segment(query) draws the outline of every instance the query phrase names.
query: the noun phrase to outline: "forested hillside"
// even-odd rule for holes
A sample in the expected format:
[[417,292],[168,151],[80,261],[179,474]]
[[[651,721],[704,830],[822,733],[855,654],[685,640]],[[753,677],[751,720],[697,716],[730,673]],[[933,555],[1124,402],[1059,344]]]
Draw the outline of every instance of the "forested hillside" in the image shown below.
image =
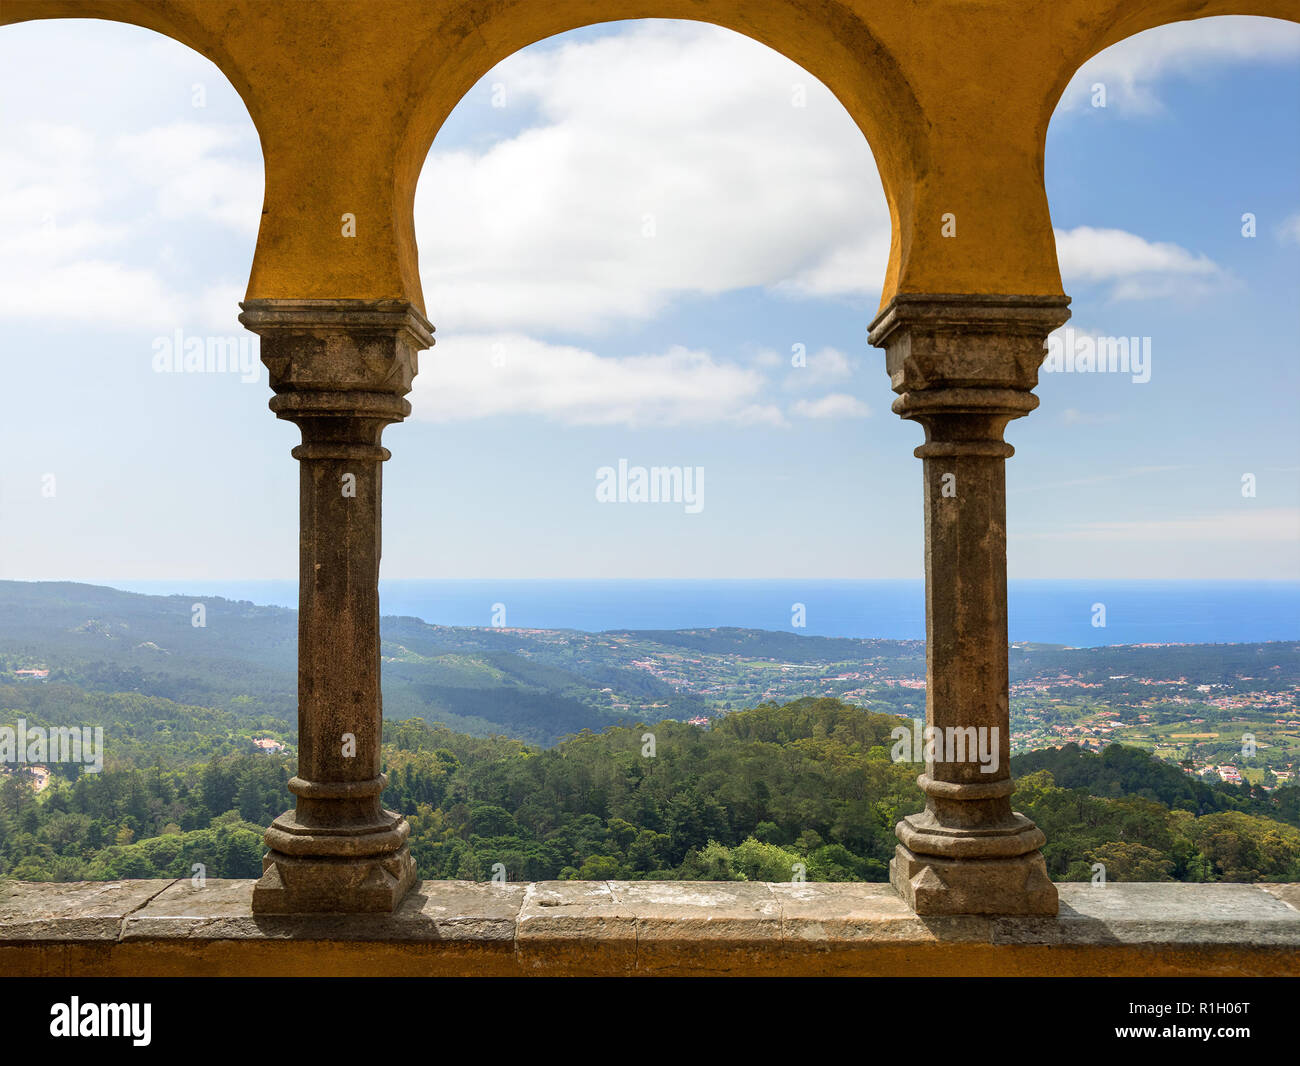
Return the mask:
[[[886,880],[897,818],[923,806],[914,764],[890,761],[891,731],[900,720],[828,699],[807,699],[727,714],[706,729],[675,721],[581,733],[545,750],[503,737],[478,738],[413,719],[385,723],[383,758],[391,780],[384,802],[409,815],[412,849],[424,878],[487,879],[499,862],[510,880],[631,878],[788,880],[802,870],[810,880]],[[67,880],[190,875],[193,864],[203,863],[209,876],[254,877],[260,874],[261,830],[288,805],[292,755],[259,752],[240,717],[144,696],[83,694],[84,707],[104,716],[109,729],[136,737],[110,753],[103,773],[58,778],[38,795],[20,774],[0,778],[0,877]],[[1300,791],[1179,782],[1145,753],[1115,746],[1098,757],[1071,748],[1031,754],[1013,765],[1023,775],[1013,803],[1046,831],[1048,870],[1058,880],[1088,879],[1095,861],[1105,863],[1109,880],[1300,880]],[[9,706],[15,690],[55,692],[53,687],[26,685],[0,691]],[[30,703],[33,725],[42,716]]]

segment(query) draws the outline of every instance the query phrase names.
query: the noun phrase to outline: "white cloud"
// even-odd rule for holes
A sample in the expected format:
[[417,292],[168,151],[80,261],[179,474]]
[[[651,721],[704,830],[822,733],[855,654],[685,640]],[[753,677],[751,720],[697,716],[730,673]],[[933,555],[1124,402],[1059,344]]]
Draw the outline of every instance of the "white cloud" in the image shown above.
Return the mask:
[[[0,257],[0,317],[132,330],[221,329],[243,332],[235,320],[262,208],[262,161],[257,135],[239,99],[210,61],[174,41],[142,29],[105,22],[62,21],[5,27],[0,37],[0,94],[14,112],[0,147],[0,203],[4,204],[5,254]],[[191,107],[195,84],[205,86],[207,108]],[[214,293],[231,302],[219,308]]]
[[792,408],[794,414],[811,419],[864,418],[871,414],[869,406],[857,398],[845,393],[833,393],[816,400],[798,400]]
[[423,357],[411,399],[415,419],[454,421],[505,415],[537,415],[570,425],[671,425],[708,422],[785,425],[779,409],[760,401],[766,378],[757,370],[716,360],[707,352],[674,347],[663,353],[622,357],[603,357],[580,347],[550,344],[518,334],[462,335],[439,343]]
[[[789,422],[779,407],[764,398],[774,384],[768,371],[786,364],[777,353],[763,349],[746,364],[716,359],[711,353],[675,345],[663,352],[610,358],[579,346],[550,343],[519,333],[453,335],[423,355],[411,399],[414,418],[446,422],[505,416],[535,415],[568,425],[668,426],[713,423],[747,426],[787,427]],[[789,407],[790,416],[821,420],[869,417],[871,409],[865,402],[845,392],[832,392],[816,398],[800,398]],[[790,372],[790,377],[806,376],[807,387],[823,386],[850,377],[854,369],[846,354],[826,347],[808,358],[808,366]]]
[[1285,219],[1278,229],[1277,234],[1279,240],[1283,243],[1300,244],[1300,211]]
[[[107,138],[75,125],[39,122],[15,124],[0,150],[0,201],[6,205],[6,255],[0,259],[0,316],[10,319],[54,318],[116,328],[208,328],[221,323],[235,330],[242,280],[204,277],[205,261],[188,252],[189,261],[177,263],[172,241],[179,236],[198,237],[208,227],[242,234],[251,247],[260,217],[262,177],[252,129],[177,123]],[[229,306],[220,309],[211,296],[217,290],[230,297]],[[194,228],[188,235],[177,234],[177,223]]]
[[1300,25],[1279,19],[1250,16],[1222,16],[1168,24],[1130,37],[1102,51],[1075,73],[1058,106],[1058,112],[1089,107],[1094,83],[1106,85],[1106,106],[1121,113],[1152,114],[1164,110],[1156,90],[1159,81],[1175,76],[1205,79],[1214,69],[1234,64],[1256,65],[1300,59]]
[[1230,276],[1204,254],[1193,253],[1172,242],[1153,242],[1125,230],[1080,226],[1074,230],[1055,230],[1057,254],[1063,280],[1067,287],[1079,283],[1111,283],[1111,296],[1116,299],[1151,299],[1182,295],[1197,295],[1232,283]]
[[185,314],[189,316],[189,320],[225,334],[245,335],[244,326],[237,320],[240,310],[239,303],[244,299],[245,287],[241,283],[227,282],[207,286],[200,292],[190,297],[186,303]]
[[58,321],[89,321],[101,326],[131,328],[143,326],[162,328],[179,323],[187,317],[183,298],[169,290],[155,272],[110,261],[84,260],[47,265],[36,275],[26,278],[17,270],[0,269],[0,316],[7,318],[43,318]]
[[[869,297],[883,282],[889,244],[889,214],[866,139],[829,91],[781,55],[736,34],[697,24],[653,23],[596,40],[519,52],[490,73],[460,108],[489,108],[489,85],[505,84],[509,106],[535,109],[537,122],[484,148],[440,149],[436,142],[420,181],[415,210],[425,290],[433,319],[446,332],[505,329],[600,332],[625,319],[647,319],[684,294],[712,295],[749,287],[765,287],[791,295]],[[791,87],[798,82],[807,88],[807,107],[792,107]]]
[[176,122],[116,138],[112,150],[130,177],[154,195],[154,208],[163,219],[200,219],[255,237],[261,220],[263,175],[260,158],[251,157],[249,139],[256,136],[249,127],[205,124],[189,121]]
[[856,368],[853,360],[843,352],[831,347],[826,347],[806,357],[806,365],[792,368],[785,379],[784,388],[788,390],[813,389],[831,384],[844,382],[851,378]]
[[1112,413],[1103,413],[1085,412],[1075,408],[1067,408],[1061,413],[1060,420],[1066,425],[1093,425],[1110,423],[1118,420],[1118,416]]
[[[874,220],[869,229],[860,235],[849,235],[848,239],[839,238],[823,255],[791,276],[772,285],[773,292],[783,295],[797,297],[839,297],[867,293],[879,293],[884,272],[888,263],[891,235],[889,220],[886,214]],[[878,194],[883,198],[883,190]]]
[[1164,242],[1150,242],[1139,236],[1122,230],[1081,226],[1069,231],[1055,230],[1057,249],[1063,275],[1073,280],[1094,281],[1147,273],[1213,275],[1219,268],[1204,255],[1195,255],[1175,244]]

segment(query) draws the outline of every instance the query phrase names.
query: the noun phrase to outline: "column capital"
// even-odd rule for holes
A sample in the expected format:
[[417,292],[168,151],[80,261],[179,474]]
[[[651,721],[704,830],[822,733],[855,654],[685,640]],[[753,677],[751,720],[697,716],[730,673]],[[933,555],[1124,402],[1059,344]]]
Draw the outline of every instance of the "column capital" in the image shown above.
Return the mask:
[[269,404],[279,417],[298,422],[332,418],[356,418],[381,426],[404,419],[411,411],[406,399],[418,367],[418,351],[433,345],[434,328],[416,307],[405,300],[306,299],[260,299],[243,301],[239,322],[262,338],[261,357],[269,372],[270,384],[276,395]]
[[1046,336],[1069,318],[1068,296],[964,294],[905,294],[896,295],[869,326],[869,343],[886,350],[886,364],[893,390],[899,395],[892,408],[901,417],[920,421],[928,427],[942,414],[988,415],[999,433],[1008,421],[1032,411],[1038,402],[1032,394],[1044,356]]

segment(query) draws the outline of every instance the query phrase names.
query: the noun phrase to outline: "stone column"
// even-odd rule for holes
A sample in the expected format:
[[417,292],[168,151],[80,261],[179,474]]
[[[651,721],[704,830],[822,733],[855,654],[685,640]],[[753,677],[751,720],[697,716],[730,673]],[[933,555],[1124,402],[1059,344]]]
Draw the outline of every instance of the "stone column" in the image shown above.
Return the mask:
[[900,842],[891,865],[891,882],[918,914],[1057,914],[1057,894],[1039,850],[1046,838],[1031,820],[1011,809],[1005,505],[1004,462],[1015,450],[1002,439],[1006,424],[1038,406],[1033,393],[1047,335],[1069,317],[1066,296],[898,295],[871,325],[870,343],[885,348],[897,414],[924,426],[927,441],[914,452],[924,463],[927,662],[927,741],[925,771],[917,779],[926,795],[926,811],[902,819],[895,829]]
[[410,828],[401,815],[382,809],[380,653],[378,580],[380,559],[382,464],[391,454],[379,444],[384,427],[409,415],[408,393],[417,368],[417,351],[432,344],[432,328],[420,312],[404,301],[328,300],[249,300],[239,321],[262,338],[261,352],[274,392],[270,409],[301,427],[302,443],[291,452],[300,463],[300,553],[298,717],[299,755],[297,775],[288,782],[297,807],[277,817],[265,835],[264,873],[254,888],[253,909],[258,913],[391,911],[415,881],[415,867],[406,843]]

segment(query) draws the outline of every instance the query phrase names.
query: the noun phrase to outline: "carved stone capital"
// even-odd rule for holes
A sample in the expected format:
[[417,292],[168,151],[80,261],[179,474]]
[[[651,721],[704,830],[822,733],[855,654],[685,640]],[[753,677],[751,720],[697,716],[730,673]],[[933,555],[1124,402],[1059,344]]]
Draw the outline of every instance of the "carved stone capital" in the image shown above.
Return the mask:
[[418,367],[418,351],[432,345],[434,328],[419,310],[406,301],[288,299],[261,299],[242,302],[241,324],[262,338],[261,355],[276,395],[270,405],[279,417],[302,423],[334,418],[352,418],[364,424],[363,438],[386,425],[404,419],[411,411],[406,399]]
[[886,364],[893,390],[900,395],[892,409],[902,417],[919,421],[928,429],[942,428],[947,414],[957,415],[962,425],[987,439],[998,439],[1007,422],[1034,409],[1038,401],[1030,392],[1037,385],[1038,370],[1046,354],[1045,341],[1049,333],[1069,319],[1068,296],[996,295],[898,294],[870,325],[869,343],[886,350]]

